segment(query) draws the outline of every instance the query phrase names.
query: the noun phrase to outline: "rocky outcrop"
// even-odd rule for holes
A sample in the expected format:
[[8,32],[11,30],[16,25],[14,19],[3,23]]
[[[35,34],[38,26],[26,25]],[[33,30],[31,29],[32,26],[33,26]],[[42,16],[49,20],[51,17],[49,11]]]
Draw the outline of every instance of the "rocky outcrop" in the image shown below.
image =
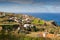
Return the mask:
[[56,22],[54,21],[52,21],[51,24],[54,24],[52,25],[57,26]]
[[53,21],[49,21],[52,25],[57,26],[56,22],[52,20]]
[[53,26],[57,26],[56,22],[52,20],[50,21],[45,21],[45,25]]

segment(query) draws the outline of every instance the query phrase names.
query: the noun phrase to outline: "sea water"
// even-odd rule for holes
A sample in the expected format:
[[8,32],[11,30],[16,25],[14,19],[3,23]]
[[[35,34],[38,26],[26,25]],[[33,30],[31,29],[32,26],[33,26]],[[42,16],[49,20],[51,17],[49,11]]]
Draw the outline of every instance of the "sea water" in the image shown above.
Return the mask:
[[47,21],[52,20],[53,20],[58,24],[56,25],[60,25],[60,13],[27,13],[27,14],[35,17],[40,18]]

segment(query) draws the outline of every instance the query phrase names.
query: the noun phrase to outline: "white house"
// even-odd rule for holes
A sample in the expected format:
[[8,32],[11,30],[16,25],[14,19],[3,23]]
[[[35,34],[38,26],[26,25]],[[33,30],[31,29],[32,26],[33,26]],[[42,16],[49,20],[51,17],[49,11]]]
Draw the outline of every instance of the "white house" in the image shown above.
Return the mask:
[[18,27],[17,30],[20,30],[20,27]]
[[6,14],[2,12],[0,12],[0,17],[7,15]]
[[22,27],[26,28],[30,27],[30,24],[24,24],[24,26]]

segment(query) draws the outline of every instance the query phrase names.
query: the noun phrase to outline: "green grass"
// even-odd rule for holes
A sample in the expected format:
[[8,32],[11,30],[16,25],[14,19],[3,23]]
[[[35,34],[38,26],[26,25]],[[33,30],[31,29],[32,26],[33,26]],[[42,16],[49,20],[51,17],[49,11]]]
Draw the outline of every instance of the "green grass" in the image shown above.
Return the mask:
[[43,25],[44,23],[44,21],[42,20],[40,20],[39,24]]
[[38,37],[32,37],[26,36],[22,34],[21,33],[18,37],[15,35],[13,35],[9,33],[5,35],[6,34],[2,32],[0,35],[0,40],[52,40],[48,38]]
[[32,23],[37,24],[38,22],[37,18],[36,20],[35,18],[32,22]]
[[44,23],[44,21],[42,20],[35,19],[31,22],[33,23],[36,24],[40,24],[43,25]]

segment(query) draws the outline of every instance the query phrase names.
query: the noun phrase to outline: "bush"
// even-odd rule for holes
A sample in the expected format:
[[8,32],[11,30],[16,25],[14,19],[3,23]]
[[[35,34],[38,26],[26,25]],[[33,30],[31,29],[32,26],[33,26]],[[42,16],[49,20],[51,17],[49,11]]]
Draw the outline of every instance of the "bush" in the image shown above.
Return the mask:
[[18,36],[14,35],[10,34],[12,33],[5,34],[4,32],[5,31],[1,32],[0,36],[0,40],[52,40],[48,38],[38,37],[33,37],[25,36],[25,34],[19,34]]
[[34,19],[32,22],[32,23],[37,24],[44,25],[44,21],[42,20]]
[[45,30],[45,28],[41,28],[38,30],[43,31]]
[[1,32],[0,36],[0,40],[17,40],[17,37],[14,35],[10,34],[6,34],[2,32]]
[[32,28],[31,26],[31,30],[35,32],[38,31],[36,27],[37,26],[33,26]]
[[44,25],[44,21],[42,20],[40,20],[39,23],[40,25]]
[[38,20],[36,19],[35,18],[32,22],[32,23],[37,24],[38,24]]
[[50,31],[51,34],[54,34],[55,30],[55,29],[52,28]]
[[13,26],[11,25],[2,25],[4,31],[5,30],[7,29],[8,31],[8,28],[11,32],[13,28]]

